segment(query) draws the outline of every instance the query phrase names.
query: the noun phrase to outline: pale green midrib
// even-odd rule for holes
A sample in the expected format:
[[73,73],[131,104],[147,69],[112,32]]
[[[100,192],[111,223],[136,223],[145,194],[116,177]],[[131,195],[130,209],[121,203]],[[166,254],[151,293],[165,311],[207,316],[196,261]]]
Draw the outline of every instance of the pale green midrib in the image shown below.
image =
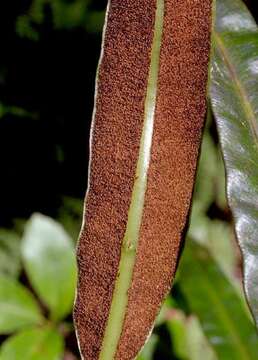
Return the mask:
[[157,0],[153,38],[149,71],[144,110],[144,115],[143,128],[140,143],[139,155],[137,163],[135,178],[129,210],[127,224],[125,234],[122,243],[121,255],[118,273],[113,294],[112,302],[99,358],[101,360],[110,360],[115,358],[116,353],[123,327],[128,301],[128,291],[131,285],[133,273],[136,257],[136,253],[143,213],[145,196],[147,185],[147,180],[151,151],[155,112],[157,93],[160,53],[163,29],[164,11],[164,0]]
[[247,123],[249,123],[251,130],[257,149],[258,149],[258,129],[256,121],[256,117],[251,104],[247,95],[246,90],[241,82],[238,78],[237,72],[231,60],[227,50],[221,37],[218,32],[214,31],[213,34],[214,44],[215,42],[220,53],[224,59],[227,66],[232,77],[235,87],[237,93],[247,118]]
[[[235,348],[238,349],[240,355],[239,359],[244,360],[249,360],[250,358],[249,353],[246,348],[241,338],[238,334],[238,332],[226,309],[225,308],[224,304],[221,302],[220,298],[220,294],[216,292],[209,279],[207,275],[206,270],[203,266],[199,265],[202,269],[203,274],[207,281],[204,281],[203,284],[207,291],[207,293],[210,299],[213,303],[215,307],[219,310],[217,313],[218,316],[221,320],[225,327],[228,331],[232,340],[235,345]],[[198,261],[198,259],[195,260]]]

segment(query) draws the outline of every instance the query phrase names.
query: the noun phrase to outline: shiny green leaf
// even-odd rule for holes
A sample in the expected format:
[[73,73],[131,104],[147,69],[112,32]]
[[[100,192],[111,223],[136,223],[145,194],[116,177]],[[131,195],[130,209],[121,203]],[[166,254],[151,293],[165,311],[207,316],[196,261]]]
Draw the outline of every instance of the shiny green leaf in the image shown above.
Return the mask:
[[189,308],[199,317],[203,330],[219,359],[243,360],[257,359],[258,339],[254,326],[252,323],[237,291],[231,284],[217,265],[206,249],[194,242],[188,241],[180,266],[180,276],[179,281],[180,287],[187,301]]
[[56,319],[60,319],[69,314],[72,308],[74,297],[76,278],[76,264],[74,250],[71,239],[66,233],[60,225],[51,219],[36,213],[27,224],[22,244],[22,253],[27,274],[32,285],[40,298],[51,311],[52,318]]
[[38,305],[32,294],[24,287],[16,281],[10,278],[0,275],[0,334],[8,334],[19,329],[36,324],[40,324],[43,319]]
[[213,109],[217,123],[227,174],[227,192],[229,204],[234,217],[236,233],[243,254],[244,266],[244,277],[245,291],[257,325],[258,325],[258,242],[257,236],[258,222],[258,98],[258,29],[253,18],[243,3],[239,0],[217,0],[217,14],[215,28],[213,35],[213,59],[212,59],[210,92]]
[[226,210],[228,207],[226,196],[226,188],[225,169],[223,159],[221,151],[217,151],[217,169],[216,174],[217,172],[216,181],[216,202],[219,207],[220,208]]
[[20,359],[29,360],[61,360],[64,348],[63,340],[59,333],[54,330],[47,328],[43,328],[39,329],[35,329],[27,330],[16,335],[10,338],[6,341],[3,344],[0,351],[0,360],[22,360]]

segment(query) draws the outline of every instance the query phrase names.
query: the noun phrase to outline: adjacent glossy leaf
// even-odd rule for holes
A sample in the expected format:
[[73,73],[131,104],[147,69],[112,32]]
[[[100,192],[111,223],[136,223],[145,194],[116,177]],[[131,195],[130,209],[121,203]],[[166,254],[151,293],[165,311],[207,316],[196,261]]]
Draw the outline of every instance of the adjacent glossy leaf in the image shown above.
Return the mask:
[[48,306],[51,311],[52,317],[56,319],[60,319],[71,312],[74,296],[76,277],[76,266],[74,250],[71,239],[60,225],[51,219],[41,215],[37,214],[32,216],[31,220],[27,224],[22,244],[22,254],[26,271],[33,287],[43,302]]
[[213,46],[214,50],[211,73],[211,99],[214,113],[216,118],[227,174],[227,192],[229,204],[233,213],[237,237],[243,254],[244,264],[244,277],[245,289],[255,320],[258,326],[258,238],[257,234],[258,224],[258,101],[258,30],[254,20],[243,3],[239,0],[217,0],[217,12],[216,25],[213,35]]
[[216,180],[216,202],[217,204],[221,209],[228,210],[228,205],[226,195],[226,187],[225,170],[221,149],[217,152],[217,170],[216,175],[217,173]]
[[0,353],[0,360],[22,360],[20,359],[29,360],[59,360],[63,359],[63,355],[64,347],[63,340],[61,336],[56,330],[48,328],[43,328],[39,329],[35,329],[27,330],[16,335],[10,338],[4,342],[1,348]]
[[23,286],[11,278],[5,277],[1,275],[0,278],[0,334],[7,334],[27,326],[30,326],[36,324],[40,324],[43,320],[39,307],[36,301],[31,293]]
[[21,266],[20,255],[20,239],[18,235],[14,232],[5,230],[0,228],[0,274],[7,275],[15,277],[19,274]]
[[195,242],[188,241],[180,266],[180,276],[179,280],[180,286],[191,310],[199,317],[203,330],[217,355],[219,359],[257,359],[258,339],[255,328],[250,319],[237,292],[206,250]]

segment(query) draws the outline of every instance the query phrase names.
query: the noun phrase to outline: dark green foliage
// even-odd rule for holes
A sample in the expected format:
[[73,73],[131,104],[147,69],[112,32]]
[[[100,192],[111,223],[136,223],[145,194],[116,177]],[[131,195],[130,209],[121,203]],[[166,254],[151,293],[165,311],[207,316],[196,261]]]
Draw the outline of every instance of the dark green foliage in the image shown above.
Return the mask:
[[42,215],[35,214],[27,224],[21,244],[22,259],[29,283],[30,290],[10,276],[0,275],[0,335],[16,333],[4,342],[0,351],[0,360],[18,360],[23,357],[27,360],[55,360],[61,358],[64,352],[64,341],[72,329],[72,325],[63,321],[71,315],[75,290],[76,276],[76,268],[74,246],[73,242],[60,225],[53,220]]

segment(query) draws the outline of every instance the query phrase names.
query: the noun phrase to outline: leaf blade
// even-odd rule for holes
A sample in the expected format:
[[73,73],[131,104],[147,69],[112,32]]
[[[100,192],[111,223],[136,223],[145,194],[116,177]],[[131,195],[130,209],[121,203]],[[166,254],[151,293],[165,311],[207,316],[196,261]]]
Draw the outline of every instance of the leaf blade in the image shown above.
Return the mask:
[[258,53],[258,28],[242,1],[233,2],[232,0],[223,1],[217,0],[217,18],[215,30],[213,34],[213,53],[210,89],[212,105],[218,128],[227,174],[227,192],[229,204],[232,211],[235,223],[236,233],[242,251],[244,262],[244,281],[247,298],[256,322],[258,324],[258,280],[256,274],[258,270],[257,260],[258,256],[258,246],[255,231],[258,225],[258,209],[257,205],[258,193],[258,185],[257,181],[258,175],[257,163],[258,155],[258,125],[257,121],[258,111],[258,104],[257,100],[258,92],[258,65],[257,61]]
[[56,330],[48,328],[43,328],[39,329],[35,328],[35,329],[26,330],[10,338],[4,342],[1,348],[0,355],[0,360],[19,360],[23,358],[27,360],[61,360],[61,358],[64,348],[63,340],[59,333]]
[[20,239],[16,233],[12,231],[8,231],[0,228],[0,274],[7,275],[13,277],[17,277],[20,271],[21,266],[20,255]]
[[[211,21],[211,0],[182,0],[176,11],[174,1],[150,1],[144,2],[109,2],[101,57],[97,81],[91,143],[91,151],[88,188],[86,197],[84,221],[77,252],[79,269],[79,281],[74,314],[82,356],[94,360],[100,353],[100,358],[135,358],[150,332],[164,297],[168,293],[177,265],[178,256],[187,223],[206,108],[206,89],[210,43]],[[125,248],[132,253],[131,259],[124,261],[123,252]],[[112,302],[122,294],[125,302]],[[147,137],[146,145],[152,140],[150,146],[142,146],[142,140]],[[141,190],[136,194],[133,189],[140,183]],[[198,81],[192,77],[193,72],[197,75]],[[115,334],[106,328],[115,328]],[[122,291],[116,291],[116,284]],[[146,195],[144,187],[147,179]],[[137,171],[140,162],[141,171]],[[128,273],[130,283],[128,287]]]
[[24,287],[20,284],[14,280],[6,277],[0,276],[0,334],[8,334],[12,332],[28,326],[40,324],[43,319],[38,305],[30,292]]
[[[185,250],[180,267],[180,286],[192,311],[196,313],[200,320],[204,331],[214,350],[219,358],[242,359],[256,359],[257,355],[258,338],[255,329],[248,316],[238,293],[210,256],[207,250],[193,242],[189,241]],[[198,281],[201,277],[202,281]]]
[[44,303],[50,308],[52,317],[56,320],[64,318],[71,311],[74,298],[74,294],[76,279],[76,264],[74,251],[71,240],[60,225],[49,218],[42,215],[37,214],[32,216],[31,220],[27,224],[22,244],[22,254],[26,271],[31,282],[35,290]]

